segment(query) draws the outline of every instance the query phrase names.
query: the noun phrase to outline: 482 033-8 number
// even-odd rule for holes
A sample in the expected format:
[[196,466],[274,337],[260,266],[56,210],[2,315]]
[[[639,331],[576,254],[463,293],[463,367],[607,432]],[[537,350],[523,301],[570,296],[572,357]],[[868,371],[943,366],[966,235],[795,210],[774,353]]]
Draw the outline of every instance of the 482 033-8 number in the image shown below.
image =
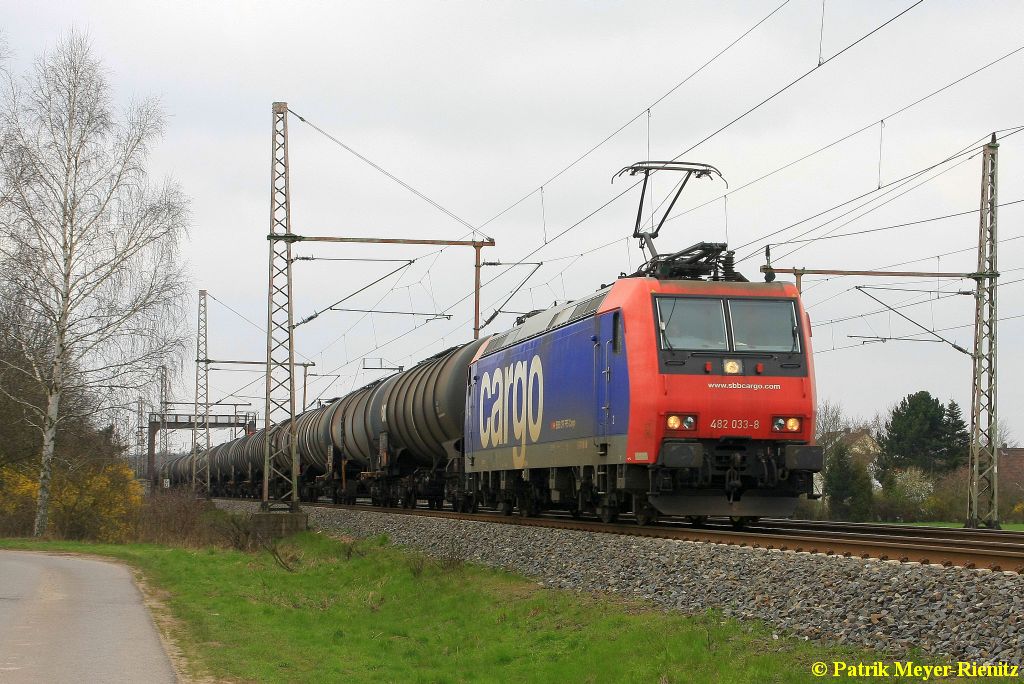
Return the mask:
[[711,421],[710,427],[714,429],[759,429],[760,425],[760,421],[755,419],[754,420],[746,419],[716,419]]

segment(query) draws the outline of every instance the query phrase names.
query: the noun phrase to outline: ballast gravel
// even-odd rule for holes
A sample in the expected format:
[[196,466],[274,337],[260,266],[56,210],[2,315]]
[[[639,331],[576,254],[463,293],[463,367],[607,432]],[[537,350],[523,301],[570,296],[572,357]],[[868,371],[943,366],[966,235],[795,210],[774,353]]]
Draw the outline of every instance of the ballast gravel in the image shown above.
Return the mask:
[[[912,648],[931,655],[982,663],[1024,664],[1024,576],[1011,573],[768,550],[715,544],[342,509],[306,508],[312,529],[361,537],[385,534],[392,543],[412,547],[438,557],[453,557],[514,571],[537,579],[543,586],[580,591],[610,591],[648,600],[664,608],[695,614],[714,608],[729,617],[760,620],[799,637],[852,644],[908,657]],[[239,511],[256,510],[253,503],[220,501],[217,505]]]

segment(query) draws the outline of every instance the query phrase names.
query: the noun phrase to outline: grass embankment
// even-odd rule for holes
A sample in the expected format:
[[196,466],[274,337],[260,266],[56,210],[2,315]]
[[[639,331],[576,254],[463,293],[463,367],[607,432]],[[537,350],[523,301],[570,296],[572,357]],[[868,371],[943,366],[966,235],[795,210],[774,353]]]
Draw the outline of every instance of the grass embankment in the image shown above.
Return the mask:
[[[902,524],[914,526],[928,526],[954,528],[964,528],[964,522],[934,521],[928,522],[902,523],[890,523],[893,524]],[[1024,531],[1024,523],[1013,523],[1001,522],[1001,529],[1008,531]]]
[[137,544],[111,545],[0,540],[0,547],[101,554],[124,560],[141,570],[150,582],[168,595],[163,599],[179,623],[174,637],[199,674],[235,681],[335,682],[799,682],[812,680],[811,665],[818,661],[873,662],[879,655],[776,636],[768,628],[709,615],[696,617],[664,612],[613,597],[597,597],[545,589],[521,577],[456,561],[434,561],[387,545],[383,539],[347,543],[308,532],[281,544],[280,555],[293,571],[288,571],[268,553],[248,553],[213,548],[194,550]]

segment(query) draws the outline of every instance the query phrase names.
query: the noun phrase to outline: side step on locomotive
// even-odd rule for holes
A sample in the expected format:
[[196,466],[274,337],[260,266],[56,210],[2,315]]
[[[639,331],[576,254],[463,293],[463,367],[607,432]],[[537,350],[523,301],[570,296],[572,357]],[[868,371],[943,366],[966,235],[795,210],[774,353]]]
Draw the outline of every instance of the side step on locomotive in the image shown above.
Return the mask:
[[[675,253],[659,254],[653,242],[689,179],[720,175],[712,166],[682,162],[640,162],[619,172],[643,175],[644,185],[634,233],[651,257],[645,265],[584,299],[521,316],[511,330],[455,347],[295,418],[302,499],[351,503],[363,497],[380,506],[415,506],[421,499],[439,510],[447,501],[456,511],[475,511],[482,507],[531,517],[552,509],[596,516],[609,523],[625,512],[644,525],[661,515],[684,516],[698,524],[709,516],[729,516],[737,526],[760,517],[791,517],[801,494],[814,497],[813,474],[822,468],[822,449],[813,445],[815,394],[809,320],[791,283],[751,283],[738,273],[725,243],[700,243]],[[215,496],[257,496],[262,486],[265,439],[285,447],[290,432],[283,423],[210,449],[211,492]],[[655,231],[643,232],[640,225],[649,174],[674,170],[686,174]],[[164,477],[183,484],[191,472],[190,454],[167,463]]]

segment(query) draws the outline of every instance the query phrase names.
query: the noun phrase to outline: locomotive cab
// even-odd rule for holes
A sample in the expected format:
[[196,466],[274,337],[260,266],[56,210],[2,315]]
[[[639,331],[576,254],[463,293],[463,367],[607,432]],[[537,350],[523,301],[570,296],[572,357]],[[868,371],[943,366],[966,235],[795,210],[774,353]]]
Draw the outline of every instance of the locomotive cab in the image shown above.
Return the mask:
[[661,514],[700,516],[718,515],[745,518],[792,515],[799,494],[813,495],[813,473],[821,470],[822,450],[811,444],[814,428],[814,393],[809,328],[794,286],[787,284],[754,284],[743,282],[646,281],[645,303],[635,302],[634,322],[643,328],[649,310],[650,343],[639,346],[655,359],[632,359],[637,367],[636,379],[651,390],[639,393],[632,411],[643,427],[633,433],[635,444],[626,462],[651,462],[648,503]]

